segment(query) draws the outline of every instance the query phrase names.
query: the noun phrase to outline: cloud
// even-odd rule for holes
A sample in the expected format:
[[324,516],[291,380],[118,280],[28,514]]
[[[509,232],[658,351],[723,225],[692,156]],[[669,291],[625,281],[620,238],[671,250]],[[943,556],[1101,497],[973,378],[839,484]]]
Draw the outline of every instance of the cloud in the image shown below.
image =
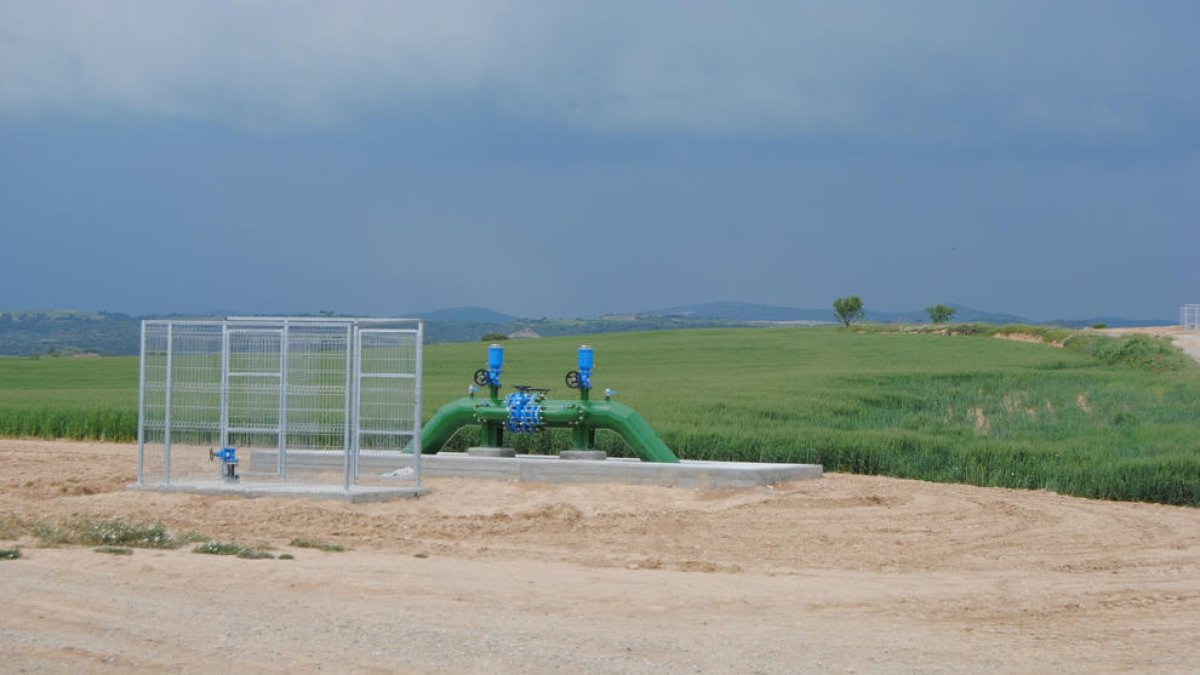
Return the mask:
[[585,4],[504,0],[234,2],[229,0],[163,2],[64,2],[31,0],[6,3],[0,11],[0,113],[10,116],[128,114],[213,120],[239,127],[281,129],[337,124],[380,110],[391,113],[461,101],[529,119],[613,134],[786,135],[836,134],[859,138],[906,138],[935,143],[1000,142],[1026,134],[1135,141],[1189,124],[1200,106],[1193,79],[1200,57],[1185,26],[1194,26],[1197,12],[1188,5],[1083,2],[1037,3],[797,3],[613,2]]

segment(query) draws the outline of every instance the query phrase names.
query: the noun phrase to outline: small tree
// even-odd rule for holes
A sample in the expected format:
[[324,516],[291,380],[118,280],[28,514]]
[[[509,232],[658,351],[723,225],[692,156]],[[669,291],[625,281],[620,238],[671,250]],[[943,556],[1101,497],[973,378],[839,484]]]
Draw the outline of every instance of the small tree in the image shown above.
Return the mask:
[[931,322],[935,324],[946,323],[956,316],[956,309],[952,307],[942,304],[938,304],[926,308],[925,310]]
[[859,296],[850,296],[836,299],[833,304],[836,316],[847,328],[854,321],[864,319],[863,302]]
[[503,333],[495,332],[486,332],[481,336],[480,341],[487,342],[496,342],[508,339],[508,335]]

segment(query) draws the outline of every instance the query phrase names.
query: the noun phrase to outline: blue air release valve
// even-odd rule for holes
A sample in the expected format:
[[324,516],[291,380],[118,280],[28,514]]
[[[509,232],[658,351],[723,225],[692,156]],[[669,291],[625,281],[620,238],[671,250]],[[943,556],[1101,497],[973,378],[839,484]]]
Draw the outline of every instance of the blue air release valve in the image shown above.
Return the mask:
[[536,390],[529,387],[518,386],[516,391],[508,395],[505,400],[505,405],[508,411],[508,417],[505,426],[508,431],[519,434],[540,432],[544,429],[541,404],[544,399],[544,390]]
[[487,365],[486,369],[479,369],[474,374],[474,383],[480,386],[501,387],[500,376],[502,371],[503,359],[503,347],[498,344],[491,344],[488,349]]
[[221,477],[227,481],[238,481],[239,477],[236,471],[239,461],[236,455],[236,449],[231,447],[225,447],[219,451],[215,451],[210,448],[210,462],[214,460],[220,460],[221,464]]
[[594,352],[592,347],[587,345],[581,345],[578,349],[577,356],[578,370],[567,372],[565,380],[566,384],[569,388],[576,389],[591,389],[590,379],[594,366]]

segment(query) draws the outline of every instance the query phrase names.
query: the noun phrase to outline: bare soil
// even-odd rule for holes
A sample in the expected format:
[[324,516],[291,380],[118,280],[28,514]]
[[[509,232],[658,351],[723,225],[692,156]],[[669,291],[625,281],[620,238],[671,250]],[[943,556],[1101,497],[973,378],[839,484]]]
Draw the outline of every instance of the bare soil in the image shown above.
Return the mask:
[[[427,480],[433,492],[422,499],[363,505],[284,499],[250,499],[125,491],[134,473],[134,449],[126,445],[0,440],[0,514],[53,523],[82,515],[163,522],[175,533],[190,531],[294,554],[296,560],[251,560],[140,548],[129,557],[101,554],[84,547],[51,548],[27,537],[0,547],[22,546],[23,558],[0,562],[0,660],[4,671],[427,672],[1144,672],[1197,672],[1200,654],[1200,509],[1094,501],[1051,494],[844,475],[757,489],[714,491],[607,485],[543,485],[452,479]],[[287,546],[296,537],[341,543],[354,550],[335,554]]]

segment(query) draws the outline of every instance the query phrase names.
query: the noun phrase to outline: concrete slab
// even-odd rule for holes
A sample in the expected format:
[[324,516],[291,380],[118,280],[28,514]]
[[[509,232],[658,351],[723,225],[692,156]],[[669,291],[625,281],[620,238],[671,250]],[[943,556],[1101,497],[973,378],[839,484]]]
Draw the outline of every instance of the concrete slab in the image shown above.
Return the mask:
[[162,484],[128,485],[129,490],[163,492],[177,492],[208,495],[255,497],[280,497],[314,499],[329,499],[357,503],[375,502],[414,497],[429,494],[426,488],[353,485],[348,492],[337,486],[321,486],[276,484],[259,482],[229,482],[213,480],[209,481],[187,481]]
[[475,457],[492,457],[513,458],[517,455],[515,449],[506,447],[496,448],[498,447],[470,447],[467,451],[467,455]]
[[[461,453],[442,452],[435,455],[422,455],[421,472],[423,477],[451,477],[553,483],[611,483],[670,486],[692,488],[743,488],[797,480],[821,478],[823,466],[808,464],[772,464],[740,462],[683,461],[678,464],[647,463],[636,459],[612,458],[605,460],[562,460],[555,456],[519,455],[515,458],[477,457]],[[408,467],[412,457],[395,452],[363,451],[359,460],[360,476],[373,479],[385,478],[399,467]],[[293,451],[288,453],[288,466],[312,468],[340,466],[340,453]],[[275,454],[270,452],[255,452],[249,457],[253,465],[274,466]]]
[[600,450],[567,450],[559,453],[559,458],[566,460],[607,460],[607,452]]

